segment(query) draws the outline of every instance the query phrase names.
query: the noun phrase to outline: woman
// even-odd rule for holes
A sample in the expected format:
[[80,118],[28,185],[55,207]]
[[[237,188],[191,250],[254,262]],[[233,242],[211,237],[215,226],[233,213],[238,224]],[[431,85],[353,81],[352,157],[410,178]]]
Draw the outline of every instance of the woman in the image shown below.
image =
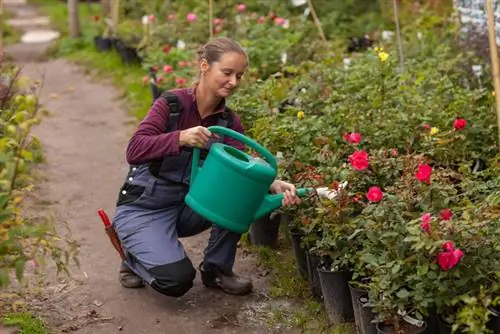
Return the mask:
[[[211,227],[211,235],[204,253],[204,260],[199,266],[204,286],[220,289],[228,294],[243,295],[252,291],[251,281],[235,275],[232,270],[240,234],[220,228],[206,221],[185,205],[184,198],[188,192],[192,147],[201,149],[209,146],[214,138],[207,128],[213,125],[223,125],[243,134],[243,128],[238,116],[225,106],[225,99],[237,88],[248,65],[247,55],[237,43],[227,38],[217,38],[203,46],[198,53],[199,77],[193,88],[170,90],[170,95],[156,100],[130,140],[127,149],[127,161],[131,166],[126,181],[120,190],[113,224],[128,258],[121,266],[119,280],[124,287],[131,288],[142,287],[145,282],[162,294],[178,297],[184,294],[192,287],[196,272],[181,243],[178,238],[195,235]],[[269,189],[275,193],[284,193],[283,206],[300,203],[293,185],[276,179]],[[224,143],[243,150],[244,146],[232,138],[223,138]]]

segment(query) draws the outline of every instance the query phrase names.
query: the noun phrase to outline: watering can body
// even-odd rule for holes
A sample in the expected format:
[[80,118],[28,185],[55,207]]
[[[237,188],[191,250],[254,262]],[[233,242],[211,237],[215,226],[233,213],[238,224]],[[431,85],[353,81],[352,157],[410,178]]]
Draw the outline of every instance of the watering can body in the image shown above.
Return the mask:
[[[214,126],[207,128],[214,133],[220,133],[234,138],[246,144],[264,157],[265,161],[251,156],[231,146],[221,143],[212,144],[202,167],[199,167],[199,149],[194,149],[191,174],[190,188],[185,200],[186,204],[195,212],[212,223],[229,230],[240,233],[246,232],[255,220],[280,207],[283,198],[282,194],[269,195],[269,189],[277,175],[277,165],[274,156],[263,147],[249,138],[233,130],[218,126]],[[302,195],[306,194],[306,189],[300,189],[297,194]]]

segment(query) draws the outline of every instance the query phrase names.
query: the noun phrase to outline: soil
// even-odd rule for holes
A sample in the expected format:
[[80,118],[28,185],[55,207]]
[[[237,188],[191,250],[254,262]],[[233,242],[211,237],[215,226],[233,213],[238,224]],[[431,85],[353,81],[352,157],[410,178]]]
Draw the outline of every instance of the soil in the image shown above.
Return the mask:
[[[147,287],[142,289],[125,289],[118,283],[119,257],[107,238],[96,210],[102,206],[111,218],[113,214],[117,192],[123,181],[128,167],[125,160],[125,150],[128,138],[134,129],[127,115],[125,102],[120,99],[120,91],[107,82],[94,80],[78,67],[64,60],[37,61],[47,44],[26,44],[9,47],[7,51],[23,68],[23,73],[30,78],[43,80],[41,102],[50,112],[34,130],[34,134],[40,138],[46,161],[37,168],[43,177],[37,184],[29,214],[33,216],[54,215],[60,227],[67,223],[72,232],[72,237],[80,243],[80,268],[73,266],[70,270],[71,278],[64,276],[55,277],[53,267],[49,272],[43,293],[31,296],[30,306],[47,321],[48,325],[57,333],[157,333],[195,334],[202,333],[274,333],[280,331],[266,328],[265,317],[271,309],[286,307],[276,301],[270,301],[265,298],[267,283],[264,271],[258,268],[255,257],[240,249],[235,267],[237,273],[252,277],[255,289],[254,293],[244,297],[231,296],[203,287],[198,272],[193,288],[182,298],[166,297]],[[182,241],[195,266],[199,263],[209,235],[209,231]]]

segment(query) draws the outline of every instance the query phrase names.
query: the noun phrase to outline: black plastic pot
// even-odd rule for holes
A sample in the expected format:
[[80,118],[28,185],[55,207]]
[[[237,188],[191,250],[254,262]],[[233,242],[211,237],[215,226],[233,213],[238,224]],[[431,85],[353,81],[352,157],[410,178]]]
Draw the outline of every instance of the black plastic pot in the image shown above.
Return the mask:
[[290,236],[292,245],[292,248],[296,262],[298,271],[301,276],[306,279],[309,277],[308,272],[307,257],[306,250],[302,244],[302,240],[305,235],[305,233],[300,230],[296,229],[292,229],[290,232]]
[[356,304],[358,308],[358,314],[355,314],[356,320],[356,326],[359,322],[359,327],[357,327],[357,334],[377,334],[376,322],[372,322],[376,316],[373,312],[371,307],[369,303],[368,294],[359,296],[356,300]]
[[322,292],[321,285],[317,268],[321,265],[321,257],[314,255],[309,252],[306,252],[307,257],[308,279],[309,288],[311,292],[313,298],[318,301],[322,301]]
[[354,318],[354,311],[349,287],[348,283],[352,276],[350,272],[344,271],[339,271],[339,272],[327,270],[323,267],[319,266],[317,269],[319,277],[323,299],[329,320],[331,324],[336,325],[346,322],[352,321]]
[[[414,325],[407,324],[405,325],[409,327],[406,327],[404,333],[413,334],[421,334],[425,332],[427,327],[427,325],[424,321],[424,325],[421,327],[414,326]],[[380,334],[393,334],[395,333],[392,327],[387,325],[383,323],[377,323],[376,325],[377,333]]]
[[351,299],[353,307],[355,323],[357,333],[362,333],[361,330],[361,316],[360,314],[361,310],[361,306],[359,302],[359,298],[367,295],[367,290],[358,288],[354,286],[353,287],[353,283],[349,282],[349,288],[351,296]]
[[119,40],[115,43],[115,47],[122,60],[124,64],[128,65],[139,64],[141,63],[141,60],[139,56],[138,57],[137,49],[129,46],[124,43],[123,41]]
[[490,315],[490,319],[487,324],[487,328],[492,331],[493,331],[494,334],[500,334],[500,310],[492,308],[489,308],[489,309],[493,314],[494,315]]
[[278,214],[273,215],[269,214],[262,217],[258,219],[251,225],[249,235],[249,240],[252,245],[259,246],[265,246],[274,248],[278,246],[278,241],[280,221],[280,215]]
[[101,36],[95,36],[94,39],[94,44],[97,50],[101,52],[109,51],[113,49],[114,40],[110,38],[104,38]]

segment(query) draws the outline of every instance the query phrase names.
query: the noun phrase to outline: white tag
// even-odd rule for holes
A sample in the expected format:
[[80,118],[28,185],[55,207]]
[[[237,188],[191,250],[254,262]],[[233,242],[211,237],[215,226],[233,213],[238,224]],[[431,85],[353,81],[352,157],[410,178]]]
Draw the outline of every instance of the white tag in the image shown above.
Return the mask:
[[383,40],[387,41],[391,40],[394,34],[394,32],[390,31],[384,31],[383,30],[382,35]]
[[349,58],[345,58],[343,59],[344,69],[348,69],[351,63],[351,59]]
[[284,53],[281,53],[281,60],[282,64],[285,64],[287,61],[287,56],[286,52],[282,52]]
[[186,45],[185,42],[179,39],[177,42],[177,48],[181,50],[185,49]]
[[149,21],[147,14],[146,16],[145,14],[142,18],[142,23],[143,25],[147,25]]
[[295,7],[299,7],[306,4],[307,2],[307,0],[291,0],[292,5]]
[[282,26],[284,29],[288,29],[289,27],[289,20],[287,19],[286,18]]
[[472,69],[475,75],[478,77],[482,75],[482,65],[472,65]]

